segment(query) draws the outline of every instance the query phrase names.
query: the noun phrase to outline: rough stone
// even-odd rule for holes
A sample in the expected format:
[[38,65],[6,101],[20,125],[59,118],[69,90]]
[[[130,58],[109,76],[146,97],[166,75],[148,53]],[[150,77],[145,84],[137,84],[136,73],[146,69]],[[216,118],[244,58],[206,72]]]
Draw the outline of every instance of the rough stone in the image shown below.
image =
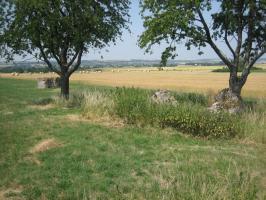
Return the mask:
[[242,100],[240,96],[233,93],[232,92],[229,88],[226,88],[222,90],[214,97],[215,102],[207,109],[211,111],[212,112],[216,112],[225,111],[231,114],[233,114],[240,113],[243,109],[243,104]]
[[158,103],[169,103],[173,104],[177,102],[173,95],[171,95],[171,93],[169,91],[165,90],[161,90],[157,91],[153,94],[151,98],[153,102]]
[[59,77],[53,78],[53,77],[51,78],[38,78],[37,81],[37,86],[39,89],[50,88],[56,88],[60,87],[60,79]]

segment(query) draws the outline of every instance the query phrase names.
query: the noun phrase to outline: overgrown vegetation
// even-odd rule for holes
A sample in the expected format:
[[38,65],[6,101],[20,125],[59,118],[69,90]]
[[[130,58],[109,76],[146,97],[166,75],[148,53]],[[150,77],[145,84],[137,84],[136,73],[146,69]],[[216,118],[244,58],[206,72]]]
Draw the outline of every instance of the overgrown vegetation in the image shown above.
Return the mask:
[[235,136],[240,130],[238,124],[234,117],[224,113],[214,114],[207,111],[205,107],[201,106],[207,104],[207,99],[202,95],[192,95],[191,93],[185,94],[177,94],[175,95],[177,102],[176,104],[158,104],[151,101],[150,96],[151,96],[150,92],[134,88],[130,89],[123,88],[116,90],[115,101],[115,113],[128,123],[132,124],[151,125],[163,127],[171,127],[183,132],[198,136],[221,137]]
[[231,138],[236,136],[242,138],[247,138],[265,143],[266,139],[264,131],[266,127],[265,118],[266,103],[265,100],[261,100],[247,99],[245,102],[246,106],[246,110],[242,113],[238,115],[233,115],[226,113],[212,113],[207,110],[208,102],[211,96],[193,93],[181,93],[173,92],[172,94],[178,103],[172,104],[159,104],[152,101],[151,96],[154,91],[134,88],[107,88],[104,89],[96,88],[78,91],[72,95],[68,101],[63,101],[58,98],[57,104],[67,107],[76,107],[80,108],[83,116],[88,119],[99,118],[105,118],[122,120],[127,124],[136,125],[140,127],[150,126],[160,128],[173,128],[186,134],[202,137],[213,138]]

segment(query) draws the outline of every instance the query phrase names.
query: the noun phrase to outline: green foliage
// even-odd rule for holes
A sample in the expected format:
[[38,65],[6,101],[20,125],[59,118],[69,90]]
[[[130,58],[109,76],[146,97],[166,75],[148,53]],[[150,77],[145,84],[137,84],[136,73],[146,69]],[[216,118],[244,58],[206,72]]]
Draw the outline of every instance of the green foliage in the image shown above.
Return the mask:
[[[36,58],[43,61],[48,65],[49,69],[61,76],[62,84],[61,97],[68,99],[69,91],[69,77],[79,68],[83,54],[88,53],[91,48],[95,48],[100,49],[116,41],[122,34],[124,28],[128,29],[127,23],[129,22],[128,8],[129,9],[130,0],[112,0],[108,1],[86,0],[72,1],[74,0],[17,0],[15,1],[7,0],[0,4],[0,14],[4,14],[0,18],[0,55],[10,61],[16,54],[24,56],[30,54]],[[51,59],[55,59],[56,63],[51,62]]]
[[200,94],[198,93],[180,92],[175,92],[177,93],[173,93],[173,95],[178,102],[181,103],[185,103],[198,104],[202,106],[207,106],[208,104],[208,99],[207,95]]
[[[256,4],[245,2],[240,5],[232,1],[226,1],[216,2],[219,9],[214,12],[212,9],[214,3],[207,1],[196,1],[184,0],[180,1],[174,0],[167,1],[153,0],[144,0],[141,5],[144,22],[145,31],[141,36],[140,41],[140,45],[142,48],[147,47],[147,52],[155,44],[159,44],[164,41],[169,45],[162,55],[162,61],[166,61],[168,58],[176,56],[176,45],[183,41],[188,50],[193,46],[199,49],[199,53],[202,54],[200,48],[209,44],[215,50],[213,40],[224,39],[229,36],[232,37],[238,30],[239,26],[246,26],[241,28],[241,32],[245,30],[245,28],[256,30],[254,34],[250,35],[254,40],[254,44],[257,45],[257,49],[251,49],[254,51],[260,50],[265,51],[265,24],[263,23],[265,15],[265,1],[258,1]],[[212,35],[209,35],[207,27],[203,27],[205,22],[204,16],[199,16],[204,12],[209,12],[211,15],[211,20],[215,23],[212,27]],[[248,59],[243,55],[246,53],[249,37],[245,37],[240,47],[243,51],[237,60]],[[256,12],[256,17],[253,19],[255,23],[251,25],[247,23],[249,15],[252,11]],[[238,13],[240,8],[243,13]],[[239,17],[244,21],[239,22]],[[252,54],[248,56],[257,56]]]
[[184,105],[179,105],[175,107],[169,107],[165,106],[161,108],[162,113],[160,113],[160,125],[163,127],[172,127],[183,132],[192,134],[196,136],[211,137],[233,137],[241,133],[240,123],[237,117],[226,113],[211,113],[204,108],[197,106],[186,104],[182,104]]
[[132,89],[120,88],[116,90],[114,103],[116,107],[114,107],[116,115],[125,120],[125,123],[143,125],[150,125],[176,128],[177,130],[197,136],[210,137],[232,137],[240,133],[241,131],[237,117],[224,113],[211,113],[206,110],[207,99],[203,95],[199,95],[190,93],[186,94],[176,94],[177,105],[163,104],[156,104],[150,100],[151,93],[145,90],[130,88]]
[[117,88],[115,92],[115,96],[114,101],[115,105],[114,109],[116,114],[130,124],[136,124],[140,123],[142,124],[150,118],[151,105],[148,99],[149,95],[147,91],[139,89],[131,88],[132,89],[124,88]]
[[[82,49],[86,53],[91,47],[101,48],[110,42],[115,41],[116,37],[122,34],[122,28],[125,27],[128,20],[128,9],[129,1],[119,1],[121,0],[105,1],[98,3],[97,1],[83,0],[76,2],[69,0],[65,1],[57,0],[47,0],[39,1],[33,0],[19,0],[15,1],[6,1],[6,4],[1,4],[1,9],[4,10],[11,5],[13,9],[10,10],[10,13],[5,13],[1,19],[2,26],[0,27],[2,31],[5,44],[10,47],[13,53],[24,53],[20,51],[28,53],[37,53],[34,51],[42,49],[47,58],[51,57],[57,60],[66,51],[66,56],[71,56]],[[44,58],[40,51],[37,56]]]
[[[224,68],[216,69],[212,70],[212,72],[230,72],[230,70],[226,67],[222,67]],[[261,68],[257,67],[253,67],[251,70],[251,72],[265,72],[265,70]],[[238,72],[242,72],[244,70],[239,68],[238,71]]]
[[[165,65],[167,60],[178,56],[177,44],[183,43],[189,51],[193,47],[198,49],[199,56],[204,53],[200,49],[208,45],[212,48],[222,61],[223,63],[227,65],[234,77],[237,77],[236,73],[238,69],[242,69],[242,74],[240,78],[233,81],[242,87],[245,83],[250,70],[258,59],[266,53],[266,26],[265,22],[266,12],[266,4],[265,0],[253,1],[218,1],[170,0],[166,1],[158,0],[143,0],[141,4],[145,30],[141,36],[139,42],[140,48],[146,48],[146,52],[151,52],[152,46],[163,43],[167,45],[161,56],[162,65]],[[217,42],[223,40],[228,51],[223,52]],[[214,24],[211,26],[208,24]]]
[[63,105],[67,107],[78,107],[82,108],[84,116],[88,118],[101,117],[118,118],[122,119],[126,123],[141,126],[146,126],[146,125],[165,128],[167,127],[171,127],[183,132],[196,136],[207,137],[222,137],[227,138],[242,134],[243,130],[240,125],[242,122],[239,118],[239,116],[231,115],[227,113],[211,113],[206,110],[208,101],[208,97],[199,94],[189,93],[172,93],[177,101],[177,104],[158,104],[153,102],[150,97],[151,97],[152,91],[134,88],[116,88],[115,90],[111,89],[103,91],[88,90],[71,96],[69,101],[63,101],[59,99],[59,105]]
[[3,67],[4,68],[0,68],[0,73],[11,73],[15,72],[20,73],[37,73],[41,72],[45,73],[50,72],[52,71],[47,68],[30,67]]

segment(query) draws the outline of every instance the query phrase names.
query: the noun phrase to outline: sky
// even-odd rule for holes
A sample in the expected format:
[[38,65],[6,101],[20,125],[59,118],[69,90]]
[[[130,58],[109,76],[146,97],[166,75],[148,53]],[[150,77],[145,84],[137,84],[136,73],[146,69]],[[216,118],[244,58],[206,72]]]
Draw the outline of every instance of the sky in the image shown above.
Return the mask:
[[[130,11],[130,16],[131,24],[129,25],[130,29],[130,32],[126,30],[123,33],[121,40],[116,40],[116,45],[112,44],[107,48],[99,50],[92,49],[88,54],[83,55],[82,60],[128,60],[135,59],[156,60],[160,60],[162,52],[166,46],[162,44],[160,45],[155,45],[152,49],[153,54],[145,53],[145,50],[140,48],[138,45],[139,36],[143,33],[144,29],[143,25],[143,21],[140,14],[139,0],[132,0]],[[177,46],[178,57],[175,58],[175,60],[185,60],[208,59],[219,59],[215,52],[208,46],[201,49],[204,53],[202,56],[198,55],[198,50],[194,48],[188,51],[182,43]],[[229,55],[229,50],[225,46],[224,42],[220,41],[216,42],[216,43],[219,48],[222,49],[223,53]],[[15,57],[15,60],[19,61],[23,61],[35,60],[30,57],[23,58]],[[220,9],[218,3],[214,3],[212,11]],[[210,14],[204,13],[207,22],[210,21]]]
[[[88,54],[83,57],[84,60],[100,59],[107,60],[123,60],[138,59],[157,60],[161,58],[161,54],[164,49],[164,45],[159,46],[155,46],[152,48],[153,54],[147,53],[145,55],[145,50],[138,47],[138,39],[141,34],[144,30],[143,21],[140,15],[139,0],[132,0],[130,12],[131,20],[130,28],[131,32],[125,31],[122,36],[122,41],[118,40],[116,45],[109,45],[111,47],[100,50],[93,50]],[[218,57],[210,47],[203,49],[204,53],[203,55],[199,56],[196,49],[192,49],[188,52],[186,49],[181,43],[178,47],[178,52],[179,56],[175,59],[178,60],[203,59],[209,58],[210,59],[218,59]]]

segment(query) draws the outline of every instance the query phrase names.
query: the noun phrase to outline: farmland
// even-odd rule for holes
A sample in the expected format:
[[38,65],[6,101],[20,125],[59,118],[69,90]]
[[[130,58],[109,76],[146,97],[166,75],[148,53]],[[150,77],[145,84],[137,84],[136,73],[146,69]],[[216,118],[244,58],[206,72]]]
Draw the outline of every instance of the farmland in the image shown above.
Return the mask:
[[62,0],[1,0],[0,7],[0,200],[266,200],[266,22],[266,7],[265,0],[251,1],[206,1],[112,0],[108,1],[88,0],[76,1]]
[[[120,86],[148,88],[151,89],[166,89],[180,91],[187,91],[205,93],[215,93],[219,90],[228,86],[228,79],[229,73],[215,73],[211,71],[218,68],[216,66],[204,66],[200,67],[190,66],[181,67],[167,68],[163,71],[159,71],[155,68],[132,68],[112,69],[110,68],[104,69],[102,73],[90,72],[82,73],[76,72],[71,77],[71,81],[97,85]],[[242,91],[242,95],[248,97],[253,97],[266,98],[266,73],[264,72],[259,73],[255,72],[250,74],[250,76]],[[29,74],[21,74],[17,77],[14,77],[10,74],[0,74],[1,77],[10,77],[22,79],[36,79],[40,77],[45,77],[56,76],[53,74]],[[265,63],[257,66],[264,69],[266,68]]]

